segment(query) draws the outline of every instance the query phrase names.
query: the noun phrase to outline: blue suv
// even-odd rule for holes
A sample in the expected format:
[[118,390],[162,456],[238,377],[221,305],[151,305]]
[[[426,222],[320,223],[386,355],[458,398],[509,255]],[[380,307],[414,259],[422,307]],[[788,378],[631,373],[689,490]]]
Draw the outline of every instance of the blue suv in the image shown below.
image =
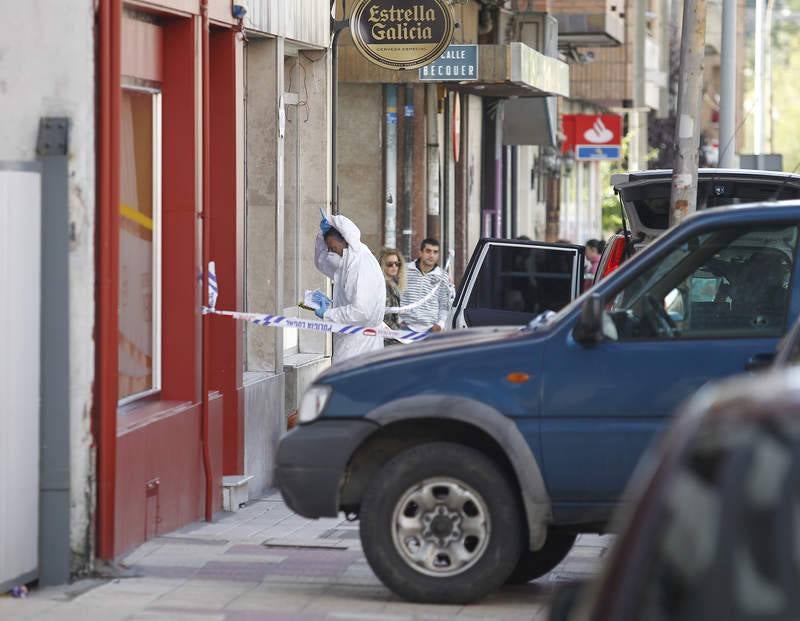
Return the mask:
[[[522,327],[486,327],[448,332],[414,345],[389,348],[382,353],[344,362],[323,373],[306,393],[299,412],[300,426],[282,438],[277,458],[276,481],[289,507],[310,518],[336,516],[341,511],[359,520],[363,551],[376,574],[391,590],[413,601],[461,603],[477,599],[506,582],[525,582],[547,573],[567,555],[578,533],[604,532],[639,457],[657,432],[666,425],[675,406],[704,383],[766,364],[790,321],[800,314],[797,253],[800,201],[721,208],[699,212],[637,253],[633,259],[554,315]],[[496,268],[509,299],[521,299],[557,280],[555,272],[526,275],[511,261]],[[577,290],[583,274],[561,254],[540,265],[564,264],[566,289]],[[540,252],[564,252],[561,247]]]

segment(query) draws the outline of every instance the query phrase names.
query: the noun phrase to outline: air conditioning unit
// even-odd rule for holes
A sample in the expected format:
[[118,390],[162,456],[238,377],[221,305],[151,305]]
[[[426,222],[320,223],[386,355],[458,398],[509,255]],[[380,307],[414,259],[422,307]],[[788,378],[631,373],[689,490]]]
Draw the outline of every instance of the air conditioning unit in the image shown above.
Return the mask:
[[517,40],[547,56],[557,58],[558,54],[558,20],[550,14],[543,12],[525,12],[517,15]]

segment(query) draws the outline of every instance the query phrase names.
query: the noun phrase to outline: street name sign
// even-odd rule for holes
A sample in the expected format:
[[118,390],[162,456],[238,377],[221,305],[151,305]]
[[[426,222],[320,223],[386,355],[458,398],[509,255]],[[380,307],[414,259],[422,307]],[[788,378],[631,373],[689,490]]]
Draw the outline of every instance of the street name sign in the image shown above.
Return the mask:
[[478,79],[478,46],[474,44],[453,44],[448,46],[442,55],[431,63],[419,69],[419,80],[424,81],[474,81]]

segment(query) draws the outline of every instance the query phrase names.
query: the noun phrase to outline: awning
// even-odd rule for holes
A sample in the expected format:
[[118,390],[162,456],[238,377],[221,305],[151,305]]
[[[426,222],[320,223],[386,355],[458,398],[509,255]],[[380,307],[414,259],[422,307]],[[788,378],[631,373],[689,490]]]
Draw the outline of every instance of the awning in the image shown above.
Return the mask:
[[[443,83],[451,88],[481,96],[506,98],[511,97],[524,97],[569,96],[569,65],[559,60],[542,54],[520,42],[513,42],[507,45],[479,45],[478,79],[473,81],[448,81]],[[343,45],[339,52],[339,78],[340,82],[390,84],[421,83],[417,71],[396,71],[383,69],[370,63],[351,45]]]

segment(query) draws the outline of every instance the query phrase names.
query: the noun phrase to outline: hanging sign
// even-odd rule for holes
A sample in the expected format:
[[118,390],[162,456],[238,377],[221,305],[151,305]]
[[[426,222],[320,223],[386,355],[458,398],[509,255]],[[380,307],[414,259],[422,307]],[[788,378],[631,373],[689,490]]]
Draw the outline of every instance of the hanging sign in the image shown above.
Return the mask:
[[431,63],[446,50],[453,36],[454,20],[446,0],[356,0],[350,19],[350,30],[355,45],[361,54],[371,62],[385,68],[398,70],[415,69]]
[[622,121],[621,116],[613,114],[606,114],[584,115],[563,115],[564,132],[568,136],[563,150],[574,149],[576,160],[617,160],[621,158]]

